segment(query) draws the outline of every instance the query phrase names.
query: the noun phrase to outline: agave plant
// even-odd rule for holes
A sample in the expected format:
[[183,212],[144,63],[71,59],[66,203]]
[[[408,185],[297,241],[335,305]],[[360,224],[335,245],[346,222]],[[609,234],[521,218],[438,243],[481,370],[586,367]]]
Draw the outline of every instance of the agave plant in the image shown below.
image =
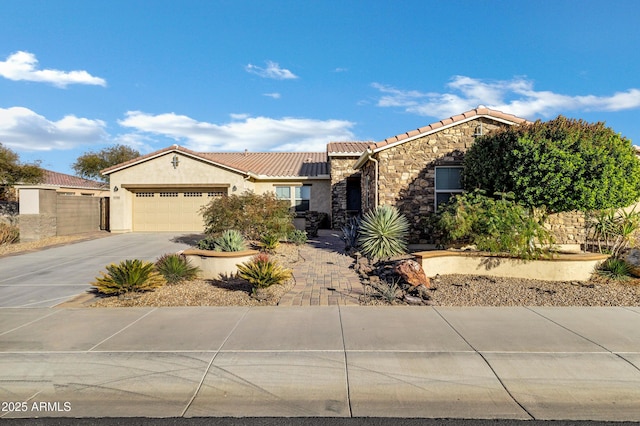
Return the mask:
[[108,295],[117,295],[132,292],[137,292],[148,291],[161,286],[167,283],[160,273],[156,271],[154,263],[135,259],[133,260],[126,260],[118,264],[113,264],[106,266],[107,273],[101,272],[101,277],[96,277],[96,281],[92,283],[98,292]]
[[238,276],[248,281],[253,286],[254,290],[261,288],[266,288],[275,284],[280,284],[287,279],[291,277],[291,271],[283,268],[275,261],[271,259],[269,255],[265,253],[259,253],[249,261],[242,264],[237,265],[238,271]]
[[214,248],[216,251],[227,252],[232,252],[241,251],[246,249],[246,244],[244,239],[242,235],[239,231],[232,229],[223,232],[219,237],[214,240]]
[[156,269],[165,279],[170,284],[174,284],[182,281],[195,279],[200,271],[200,268],[190,265],[188,261],[184,255],[172,253],[173,254],[166,254],[160,257],[156,262]]
[[294,229],[287,234],[287,241],[288,241],[295,244],[296,245],[302,245],[306,243],[308,238],[307,237],[307,233],[304,231],[296,229]]
[[356,249],[358,245],[359,232],[361,219],[357,215],[349,218],[348,222],[342,227],[342,231],[343,235],[341,237],[345,244],[345,251],[348,252],[352,249]]
[[407,246],[406,241],[409,225],[407,220],[394,206],[383,205],[365,214],[360,224],[358,243],[364,255],[371,259],[383,259],[406,253]]

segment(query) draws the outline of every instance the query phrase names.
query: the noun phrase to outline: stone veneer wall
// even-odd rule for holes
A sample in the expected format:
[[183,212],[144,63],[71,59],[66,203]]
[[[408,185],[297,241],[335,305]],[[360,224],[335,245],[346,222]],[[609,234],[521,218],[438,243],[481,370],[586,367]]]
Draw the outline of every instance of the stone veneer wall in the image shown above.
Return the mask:
[[586,222],[584,213],[576,211],[572,212],[567,212],[552,214],[547,218],[546,223],[547,226],[551,231],[555,239],[555,244],[576,244],[580,245],[585,243],[586,237]]
[[341,156],[339,157],[330,157],[329,161],[331,180],[331,211],[332,215],[331,226],[334,229],[339,229],[347,223],[347,178],[360,176],[360,171],[352,169],[359,156]]
[[[481,121],[485,132],[509,125],[485,118],[479,118],[438,131],[434,133],[381,151],[374,156],[379,160],[378,183],[378,205],[395,205],[407,218],[412,226],[410,243],[430,243],[429,236],[424,234],[422,223],[424,217],[435,211],[435,194],[434,183],[436,166],[461,165],[464,153],[474,141],[474,134]],[[375,164],[371,161],[362,169],[363,203],[363,211],[375,207]]]

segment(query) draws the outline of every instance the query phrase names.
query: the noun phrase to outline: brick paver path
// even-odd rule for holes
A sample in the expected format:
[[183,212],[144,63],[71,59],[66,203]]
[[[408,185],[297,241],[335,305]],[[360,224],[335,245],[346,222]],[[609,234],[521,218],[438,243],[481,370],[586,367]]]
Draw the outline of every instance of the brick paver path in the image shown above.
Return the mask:
[[294,288],[280,299],[279,306],[317,306],[340,305],[359,305],[359,297],[364,293],[359,277],[354,270],[349,268],[353,262],[353,258],[343,254],[344,244],[336,231],[320,230],[318,237],[310,238],[306,245],[300,247],[300,255],[302,259],[293,269],[293,275],[295,282]]

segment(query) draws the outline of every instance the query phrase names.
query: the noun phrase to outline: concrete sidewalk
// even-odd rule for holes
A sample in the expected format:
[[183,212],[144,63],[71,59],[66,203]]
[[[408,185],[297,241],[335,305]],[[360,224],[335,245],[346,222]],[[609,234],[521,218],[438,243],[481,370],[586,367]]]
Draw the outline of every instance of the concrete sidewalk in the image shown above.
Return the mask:
[[640,421],[640,308],[479,308],[330,306],[326,307],[234,307],[70,309],[48,308],[0,309],[0,398],[3,417],[92,417],[127,416],[158,417],[244,416],[484,418],[493,419],[572,419]]

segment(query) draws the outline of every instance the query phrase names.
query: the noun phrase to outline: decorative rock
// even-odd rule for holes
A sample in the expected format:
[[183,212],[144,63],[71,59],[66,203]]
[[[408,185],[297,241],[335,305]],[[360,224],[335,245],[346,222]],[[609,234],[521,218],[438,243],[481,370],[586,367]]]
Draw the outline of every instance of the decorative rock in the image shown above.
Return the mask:
[[413,296],[406,294],[404,296],[404,300],[407,304],[412,305],[423,305],[423,302],[421,298],[419,297]]
[[640,249],[633,248],[628,250],[623,256],[623,260],[628,264],[630,268],[630,272],[636,277],[640,277]]
[[430,285],[430,281],[427,277],[421,265],[417,262],[413,260],[404,260],[399,262],[395,268],[395,272],[403,278],[407,282],[413,286],[418,286],[423,285],[428,288]]

